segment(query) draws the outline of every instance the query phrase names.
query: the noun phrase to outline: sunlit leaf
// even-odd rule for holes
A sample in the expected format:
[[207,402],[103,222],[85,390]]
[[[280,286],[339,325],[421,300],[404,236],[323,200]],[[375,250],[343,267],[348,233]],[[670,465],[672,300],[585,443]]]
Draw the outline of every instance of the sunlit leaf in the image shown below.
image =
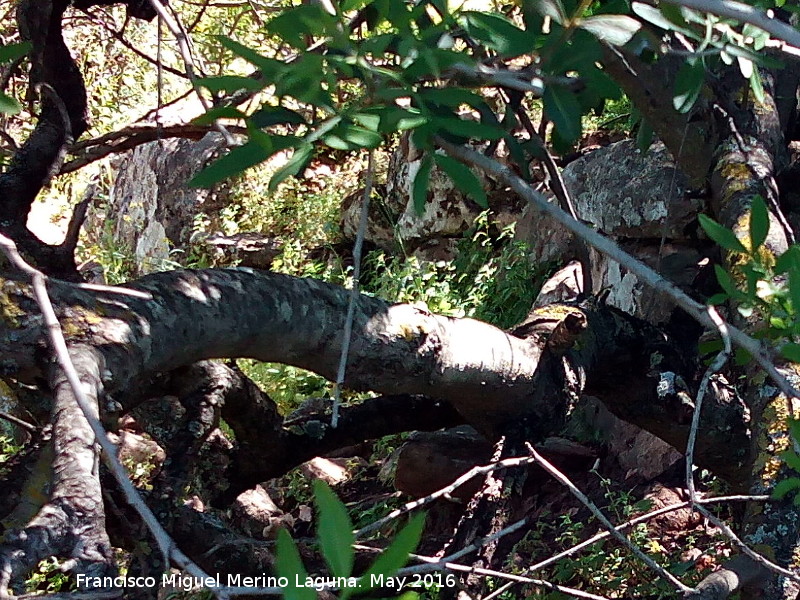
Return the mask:
[[334,576],[339,577],[349,577],[352,572],[354,553],[353,545],[355,541],[352,523],[344,505],[325,482],[318,480],[314,480],[314,494],[318,512],[317,532],[322,553]]
[[599,39],[613,45],[622,46],[628,43],[641,27],[641,23],[634,19],[625,15],[597,15],[582,19],[580,23],[580,27],[588,31],[594,35]]
[[418,215],[422,215],[425,210],[425,206],[427,202],[427,193],[429,184],[430,174],[433,162],[430,154],[426,154],[420,163],[419,168],[414,178],[412,185],[412,198],[415,211]]
[[700,214],[699,221],[703,229],[709,237],[711,239],[723,248],[730,251],[743,253],[747,253],[747,250],[736,236],[733,231],[723,226],[707,216]]
[[361,148],[374,148],[380,145],[383,140],[382,136],[374,131],[351,123],[342,123],[334,129],[328,134],[322,137],[322,141],[332,148],[340,150],[349,151]]
[[756,101],[762,103],[765,101],[766,97],[761,76],[757,68],[754,68],[749,78],[750,88]]
[[298,586],[293,585],[296,580],[305,581],[307,573],[297,548],[289,533],[284,529],[280,529],[277,536],[275,567],[278,576],[286,578],[290,583],[283,591],[283,597],[287,600],[316,600],[317,596],[316,590],[312,587]]
[[285,65],[281,61],[263,56],[252,49],[226,36],[218,36],[220,43],[226,48],[255,66],[259,68],[264,79],[268,81],[273,79],[275,75],[284,69]]
[[359,584],[359,591],[363,592],[374,587],[371,583],[371,575],[381,574],[388,577],[392,575],[407,563],[409,555],[417,546],[421,537],[425,521],[425,515],[421,513],[414,516],[408,524],[397,534],[392,542],[378,557],[361,577]]
[[769,213],[766,204],[761,196],[757,196],[753,198],[751,206],[751,211],[749,227],[749,232],[751,243],[751,250],[754,254],[758,248],[763,245],[768,235],[770,223],[769,220]]
[[326,36],[335,26],[337,20],[318,3],[310,3],[293,7],[285,10],[267,24],[267,30],[280,38],[285,42],[299,49],[304,49],[307,45],[306,36],[319,37]]

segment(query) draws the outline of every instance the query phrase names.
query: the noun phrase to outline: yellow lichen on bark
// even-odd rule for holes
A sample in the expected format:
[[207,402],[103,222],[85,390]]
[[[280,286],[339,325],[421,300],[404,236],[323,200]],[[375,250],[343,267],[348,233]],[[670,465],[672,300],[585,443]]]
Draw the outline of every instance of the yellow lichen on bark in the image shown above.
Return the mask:
[[13,281],[5,280],[0,288],[0,315],[7,324],[13,327],[20,327],[19,319],[27,313],[10,297],[14,292],[19,290],[19,284]]
[[761,433],[757,443],[758,456],[756,457],[755,466],[760,476],[761,482],[768,490],[775,486],[775,481],[782,464],[779,454],[789,449],[791,441],[788,431],[789,420],[790,416],[786,397],[782,394],[778,394],[767,404],[762,413],[761,418],[763,425],[760,429]]

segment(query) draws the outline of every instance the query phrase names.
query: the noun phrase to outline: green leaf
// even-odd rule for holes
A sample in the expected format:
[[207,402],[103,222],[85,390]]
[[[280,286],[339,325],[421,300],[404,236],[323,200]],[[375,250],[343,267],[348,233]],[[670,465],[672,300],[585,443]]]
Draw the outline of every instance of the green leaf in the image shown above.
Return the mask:
[[194,119],[192,123],[199,125],[207,125],[213,123],[218,119],[245,119],[246,115],[238,109],[232,106],[218,106],[210,109],[205,113]]
[[[354,121],[371,130],[375,130],[382,134],[389,134],[415,128],[427,122],[428,118],[423,115],[416,109],[407,109],[392,105],[390,106],[378,106],[368,107],[351,115]],[[377,119],[377,127],[374,125]]]
[[340,4],[342,12],[346,12],[360,10],[371,3],[375,0],[342,0]]
[[681,6],[669,4],[665,2],[666,3],[659,3],[658,9],[670,23],[683,27],[687,25],[686,20],[683,15]]
[[788,280],[789,294],[794,311],[796,312],[800,311],[800,270],[793,269],[788,272]]
[[33,45],[29,42],[21,42],[2,46],[0,46],[0,63],[5,63],[10,62],[27,54]]
[[326,135],[321,138],[323,142],[332,148],[340,150],[350,151],[362,148],[374,148],[380,145],[383,140],[382,136],[378,133],[352,123],[343,122]]
[[507,134],[504,139],[509,150],[510,155],[514,162],[516,167],[520,172],[523,178],[527,180],[531,177],[527,158],[523,147],[513,135]]
[[639,123],[636,139],[637,147],[643,154],[648,151],[653,141],[654,136],[654,132],[648,121],[642,118]]
[[700,225],[709,237],[720,246],[726,250],[746,254],[747,250],[731,230],[726,228],[707,216],[700,214],[699,219]]
[[275,82],[275,95],[279,97],[286,96],[292,96],[298,100],[333,112],[333,103],[329,92],[331,88],[325,80],[332,75],[326,66],[325,58],[319,55],[306,53],[288,67]]
[[680,68],[675,79],[675,83],[673,101],[673,105],[676,110],[681,113],[687,113],[695,104],[700,95],[705,79],[705,71],[702,61],[697,60],[692,63],[692,61],[686,61]]
[[305,581],[307,573],[297,548],[289,533],[284,529],[279,529],[276,545],[276,557],[275,566],[278,576],[287,578],[290,583],[283,591],[283,597],[287,600],[316,600],[317,596],[316,590],[312,587],[297,587],[293,584],[296,580]]
[[769,220],[769,213],[766,204],[761,196],[755,196],[752,201],[749,227],[749,231],[751,247],[751,252],[754,253],[765,243],[769,230],[770,223]]
[[371,575],[381,574],[390,577],[405,565],[408,560],[409,555],[417,546],[421,537],[425,521],[425,514],[421,513],[414,516],[410,521],[396,536],[392,542],[378,557],[362,576],[359,582],[359,591],[365,591],[375,587],[370,584]]
[[274,173],[268,185],[268,191],[273,192],[277,189],[278,185],[288,178],[297,175],[306,165],[312,157],[314,149],[313,145],[309,143],[303,142],[295,150],[292,156],[286,164]]
[[800,344],[792,343],[786,343],[781,347],[780,352],[782,357],[792,362],[796,363],[800,363]]
[[436,126],[444,130],[457,136],[467,136],[472,139],[495,140],[501,139],[506,135],[506,131],[500,127],[486,124],[481,122],[467,119],[449,118],[437,118],[435,121]]
[[279,106],[264,106],[250,116],[250,121],[256,128],[263,128],[278,124],[286,124],[293,125],[306,124],[305,118],[297,112],[287,108]]
[[746,46],[740,46],[733,44],[725,44],[724,51],[732,57],[740,57],[745,58],[762,67],[772,69],[781,69],[784,63],[774,58],[763,52],[759,53]]
[[261,144],[249,140],[244,145],[233,148],[226,154],[202,170],[189,181],[189,187],[208,187],[223,180],[241,173],[245,170],[266,160],[272,152]]
[[501,15],[494,13],[471,11],[463,11],[459,17],[459,22],[470,37],[482,43],[488,48],[496,51],[504,57],[513,57],[528,53],[533,50],[536,44],[536,38],[518,27]]
[[792,437],[794,441],[800,443],[800,420],[791,418],[788,419],[789,430]]
[[314,494],[318,512],[317,533],[322,553],[333,574],[337,577],[350,577],[353,567],[355,538],[353,534],[353,526],[346,509],[344,505],[325,482],[317,479],[314,483]]
[[437,165],[447,174],[456,186],[483,208],[488,208],[488,199],[485,191],[476,175],[464,164],[446,155],[435,154],[434,157]]
[[582,130],[580,105],[574,93],[561,86],[548,85],[545,89],[543,99],[545,113],[557,129],[560,137],[566,142],[571,143],[578,139]]
[[780,453],[780,457],[786,464],[789,467],[795,471],[800,473],[800,457],[796,452],[792,451],[787,451]]
[[[633,2],[631,6],[633,12],[638,16],[655,26],[666,31],[676,29],[676,23],[671,19],[662,11],[651,5],[640,2]],[[684,29],[682,33],[688,32]]]
[[628,43],[641,27],[641,23],[634,19],[625,15],[597,15],[582,19],[580,23],[580,27],[588,31],[594,35],[600,40],[616,46],[622,46]]
[[433,162],[430,154],[426,154],[423,158],[421,162],[412,184],[412,196],[414,208],[416,213],[421,216],[424,212],[427,201],[427,194],[431,169]]
[[792,245],[781,255],[780,255],[776,261],[775,269],[776,273],[785,273],[794,270],[800,272],[800,246]]
[[306,48],[306,36],[317,37],[325,37],[335,27],[336,19],[319,4],[311,3],[294,7],[284,11],[268,23],[266,27],[267,31],[279,37],[286,43],[302,50]]
[[792,491],[800,488],[800,478],[794,477],[789,477],[789,478],[779,481],[773,489],[773,497],[777,499],[781,499],[788,495]]
[[465,105],[475,108],[482,108],[487,106],[485,100],[477,94],[471,91],[462,88],[452,87],[444,88],[424,88],[419,92],[419,96],[427,103],[440,104],[457,110],[460,106]]
[[750,88],[756,101],[760,103],[764,102],[766,98],[762,80],[758,68],[753,68],[752,72],[749,78]]
[[729,297],[734,298],[739,297],[741,294],[731,276],[721,265],[714,265],[715,273],[718,281],[723,289]]
[[199,84],[213,92],[225,92],[232,93],[239,90],[258,91],[264,87],[264,83],[249,77],[230,75],[222,75],[224,76],[209,77],[198,79]]
[[0,93],[0,113],[12,115],[18,114],[21,109],[20,105],[16,100],[1,92]]
[[284,63],[275,59],[263,56],[252,49],[226,36],[218,36],[220,43],[226,48],[235,54],[259,68],[263,77],[266,81],[270,81],[276,77],[278,73],[282,72],[285,67]]

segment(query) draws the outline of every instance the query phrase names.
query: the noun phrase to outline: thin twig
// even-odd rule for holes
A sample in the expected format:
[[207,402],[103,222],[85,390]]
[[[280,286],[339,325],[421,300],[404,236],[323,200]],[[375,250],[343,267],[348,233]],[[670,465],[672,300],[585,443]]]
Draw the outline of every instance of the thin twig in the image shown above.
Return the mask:
[[[153,58],[142,51],[126,39],[122,33],[116,31],[102,20],[97,18],[94,14],[83,8],[77,8],[82,12],[91,20],[103,27],[109,34],[127,49],[146,61],[152,64],[156,65],[160,64],[158,60]],[[161,68],[171,74],[179,77],[188,80],[186,73],[167,65],[162,65]]]
[[17,426],[30,432],[36,432],[38,429],[38,427],[19,418],[9,413],[4,411],[0,411],[0,418],[9,422]]
[[746,4],[729,0],[663,0],[668,3],[732,19],[751,24],[769,33],[775,38],[779,39],[794,47],[800,47],[800,32],[790,25],[770,17],[763,11],[754,8]]
[[[171,33],[176,39],[179,51],[184,63],[186,74],[190,81],[202,106],[207,112],[212,106],[202,93],[200,84],[195,73],[191,50],[189,44],[188,38],[180,24],[165,7],[161,0],[150,0],[150,2]],[[220,122],[215,122],[215,127],[223,136],[228,146],[236,146],[236,141],[227,129]]]
[[[515,174],[507,167],[473,150],[452,144],[440,138],[436,138],[436,143],[450,155],[491,175],[512,189],[524,199],[530,202],[538,209],[554,219],[599,251],[610,258],[635,275],[645,284],[660,292],[701,324],[710,329],[716,329],[716,325],[706,312],[706,308],[648,266],[625,252],[614,242],[582,223],[573,219],[558,206],[549,202],[542,194],[531,188],[529,184]],[[733,343],[749,352],[787,397],[800,397],[800,394],[772,362],[771,357],[764,346],[758,341],[732,325],[728,324],[729,335]]]
[[[542,569],[612,536],[612,532],[605,530],[561,552],[528,567],[524,572],[532,573]],[[693,506],[690,500],[669,505],[643,514],[614,527],[617,531],[623,531],[641,523],[646,522],[664,514]],[[730,502],[766,502],[771,500],[771,496],[765,495],[732,495],[707,498],[698,498],[696,502],[700,504],[706,504]],[[490,600],[501,594],[516,583],[512,582],[503,586],[486,596],[483,600]]]
[[697,495],[694,483],[694,452],[699,426],[703,401],[711,381],[712,376],[721,370],[729,358],[732,351],[731,341],[727,329],[727,325],[713,306],[708,306],[708,312],[709,316],[717,327],[723,341],[723,348],[718,354],[706,370],[701,381],[696,397],[694,410],[685,453],[686,467],[685,477],[691,503],[695,506],[697,499]]
[[331,421],[331,426],[334,430],[338,426],[339,412],[341,401],[341,388],[344,382],[346,372],[348,357],[351,341],[355,307],[359,294],[359,289],[363,244],[367,228],[370,202],[373,186],[375,166],[374,161],[374,149],[370,149],[368,155],[366,179],[358,228],[353,251],[353,278],[348,303],[348,307],[344,326],[341,352],[336,381],[334,385]]
[[[476,567],[454,563],[449,559],[441,559],[434,557],[415,554],[410,554],[411,559],[426,563],[417,567],[410,567],[399,570],[395,576],[404,576],[419,573],[426,573],[444,570],[474,573],[506,580],[510,580],[512,584],[525,583],[547,588],[551,590],[558,591],[579,598],[585,598],[591,600],[609,600],[605,597],[596,595],[585,591],[556,584],[547,581],[490,569]],[[359,544],[355,545],[356,549],[380,553],[381,549]]]
[[541,466],[572,493],[580,502],[586,506],[604,527],[619,541],[624,545],[638,558],[663,579],[670,582],[675,588],[684,593],[690,592],[694,590],[687,586],[644,553],[641,549],[618,530],[614,526],[597,506],[564,474],[537,452],[531,444],[526,443],[528,450]]
[[377,530],[384,525],[402,515],[431,503],[436,500],[450,494],[460,486],[469,481],[474,477],[492,472],[496,470],[533,464],[537,461],[530,457],[513,457],[483,466],[474,467],[459,477],[449,485],[429,495],[410,502],[399,508],[394,510],[384,517],[354,532],[355,537],[358,538]]

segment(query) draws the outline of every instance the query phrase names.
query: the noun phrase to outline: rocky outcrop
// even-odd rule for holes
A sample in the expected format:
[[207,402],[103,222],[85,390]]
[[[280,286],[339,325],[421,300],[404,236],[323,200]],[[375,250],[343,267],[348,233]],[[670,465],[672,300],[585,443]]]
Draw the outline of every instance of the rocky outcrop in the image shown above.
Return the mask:
[[214,214],[226,205],[229,195],[228,185],[223,184],[207,189],[189,187],[188,182],[197,173],[221,154],[226,144],[220,133],[210,133],[198,141],[172,138],[144,144],[125,154],[119,164],[107,205],[91,214],[86,223],[90,239],[97,240],[103,232],[112,234],[114,243],[131,254],[138,274],[160,270],[174,248],[188,248],[195,218],[199,213]]
[[[418,214],[414,206],[411,189],[424,157],[405,140],[393,152],[390,159],[385,185],[376,186],[371,202],[365,239],[384,250],[393,251],[403,248],[407,253],[414,253],[426,259],[446,260],[455,254],[455,242],[474,222],[476,218],[484,209],[463,193],[447,175],[435,165],[431,169],[426,203],[422,214]],[[492,224],[500,229],[516,221],[521,215],[524,204],[516,196],[497,186],[488,178],[474,171],[487,192]],[[356,236],[363,198],[363,190],[354,193],[345,198],[342,205],[341,227],[344,237],[351,240]]]
[[[704,201],[688,189],[688,178],[676,168],[673,159],[663,144],[657,141],[646,154],[640,151],[633,140],[625,140],[594,151],[570,163],[563,171],[564,181],[574,203],[578,217],[604,234],[616,239],[629,253],[659,270],[668,278],[682,285],[689,285],[698,273],[703,257],[695,247],[697,234],[696,215],[702,210]],[[655,323],[667,321],[673,306],[657,292],[640,284],[636,276],[602,255],[592,252],[593,293],[606,292],[608,304]],[[541,264],[568,256],[577,257],[573,235],[560,224],[540,214],[527,205],[516,229],[517,238],[530,246],[532,260]]]

